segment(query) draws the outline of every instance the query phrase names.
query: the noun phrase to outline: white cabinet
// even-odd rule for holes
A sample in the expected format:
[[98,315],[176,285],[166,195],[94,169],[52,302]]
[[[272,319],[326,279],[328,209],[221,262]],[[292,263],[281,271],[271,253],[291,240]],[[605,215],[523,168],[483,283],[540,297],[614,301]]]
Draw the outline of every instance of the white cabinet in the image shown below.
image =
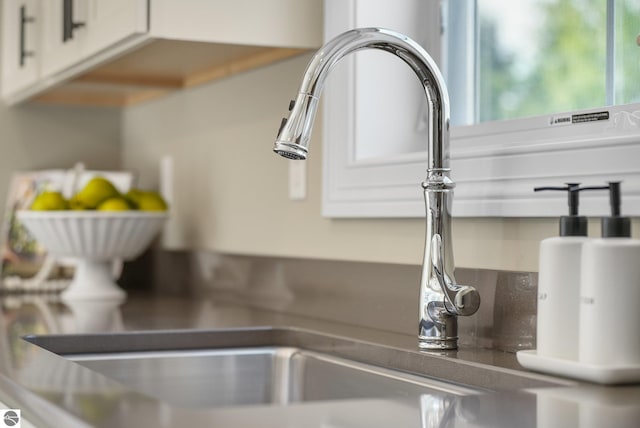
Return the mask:
[[18,91],[34,83],[39,77],[39,67],[41,60],[41,53],[39,45],[40,35],[40,27],[39,22],[41,17],[40,0],[3,0],[2,5],[2,38],[3,42],[2,59],[2,92],[3,96],[8,93]]
[[48,75],[57,72],[75,62],[81,55],[81,49],[84,37],[84,20],[78,17],[79,11],[71,6],[75,3],[61,0],[47,0],[41,1],[44,20],[40,23],[42,35],[41,43],[42,57],[42,75]]
[[[137,100],[146,100],[167,92],[264,65],[322,45],[322,0],[11,0],[5,0],[4,7],[18,10],[18,4],[27,3],[41,9],[41,19],[28,23],[28,52],[39,51],[40,64],[27,74],[26,68],[11,70],[5,69],[3,76],[5,103],[14,104],[36,97],[40,101],[109,105],[128,105]],[[5,55],[16,58],[19,21],[17,12],[6,15],[2,43]],[[22,85],[11,83],[19,77]]]
[[148,31],[148,19],[147,0],[5,0],[3,4],[2,41],[3,60],[2,73],[2,95],[6,102],[13,104],[29,98],[83,70],[84,61],[95,61],[87,63],[87,67],[95,64],[99,59],[93,58],[103,52],[136,37],[145,38]]
[[79,5],[83,5],[85,10],[85,37],[82,55],[89,56],[97,53],[113,45],[148,32],[148,0],[75,0]]
[[168,38],[176,40],[203,41],[230,44],[308,48],[318,48],[321,44],[323,15],[322,0],[171,0],[153,0],[150,14],[151,36]]
[[147,32],[147,0],[43,0],[42,4],[43,18],[42,27],[42,74],[48,76],[61,71],[97,53],[129,38]]

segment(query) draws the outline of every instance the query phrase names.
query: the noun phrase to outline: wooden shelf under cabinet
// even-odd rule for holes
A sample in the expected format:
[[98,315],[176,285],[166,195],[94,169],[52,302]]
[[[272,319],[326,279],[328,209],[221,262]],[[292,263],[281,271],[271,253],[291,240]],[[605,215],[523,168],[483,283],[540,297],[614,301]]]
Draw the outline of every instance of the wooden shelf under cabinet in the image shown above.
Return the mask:
[[51,89],[36,97],[34,101],[44,103],[123,107],[133,105],[160,97],[174,91],[199,85],[263,66],[307,52],[307,49],[280,48],[210,43],[159,39],[152,42]]

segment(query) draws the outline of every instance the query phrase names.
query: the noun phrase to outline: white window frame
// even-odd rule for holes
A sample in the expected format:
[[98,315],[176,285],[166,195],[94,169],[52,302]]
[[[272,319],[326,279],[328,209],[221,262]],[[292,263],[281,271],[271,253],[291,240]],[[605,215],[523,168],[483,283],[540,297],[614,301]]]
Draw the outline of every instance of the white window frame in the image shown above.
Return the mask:
[[[545,217],[565,214],[567,210],[567,197],[553,192],[534,194],[533,187],[575,182],[593,185],[622,179],[623,215],[640,215],[640,104],[583,110],[572,114],[608,112],[610,120],[566,125],[551,124],[554,120],[568,115],[557,114],[455,127],[451,129],[451,175],[457,186],[453,204],[453,215],[463,217]],[[323,92],[323,216],[331,217],[424,217],[424,204],[420,183],[425,177],[426,151],[362,161],[356,160],[354,143],[357,103],[354,91],[355,69],[353,58],[344,58],[345,65],[335,70]],[[325,0],[325,36],[327,40],[340,33],[356,26],[356,0]],[[580,206],[581,214],[599,216],[608,213],[608,198],[605,192],[583,193]],[[438,62],[440,57],[440,21],[439,2],[433,0],[434,13],[423,18],[423,24],[433,27],[431,46],[424,46]]]

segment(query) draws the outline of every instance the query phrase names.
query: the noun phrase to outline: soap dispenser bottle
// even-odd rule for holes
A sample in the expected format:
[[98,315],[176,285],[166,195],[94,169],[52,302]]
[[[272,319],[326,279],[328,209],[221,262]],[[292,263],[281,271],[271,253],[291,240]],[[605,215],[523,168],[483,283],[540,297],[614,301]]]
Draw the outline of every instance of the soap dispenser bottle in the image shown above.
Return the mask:
[[609,182],[611,216],[603,218],[601,223],[602,235],[601,239],[595,239],[584,245],[582,259],[582,280],[580,298],[580,334],[579,359],[580,363],[612,366],[640,366],[640,336],[637,331],[640,325],[640,240],[631,239],[631,223],[629,218],[621,216],[621,203],[620,182]]
[[569,215],[560,217],[559,226],[559,236],[545,239],[540,243],[539,260],[537,322],[537,355],[546,357],[567,359],[576,361],[578,357],[579,298],[582,248],[587,241],[587,218],[578,214],[579,192],[588,188],[580,188],[578,183],[569,183],[564,187],[538,187],[535,191],[555,190],[568,192]]

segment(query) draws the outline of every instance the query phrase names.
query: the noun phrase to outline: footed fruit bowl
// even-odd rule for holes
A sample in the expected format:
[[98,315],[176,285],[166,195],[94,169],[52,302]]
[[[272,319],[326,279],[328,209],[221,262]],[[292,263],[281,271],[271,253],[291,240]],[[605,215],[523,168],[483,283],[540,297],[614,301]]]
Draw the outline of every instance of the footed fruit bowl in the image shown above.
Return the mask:
[[39,243],[43,245],[49,253],[56,257],[69,257],[79,259],[73,279],[61,296],[64,300],[124,299],[127,295],[114,281],[111,272],[112,262],[117,259],[130,260],[141,254],[150,244],[161,228],[168,216],[166,212],[131,211],[18,211],[17,216]]

